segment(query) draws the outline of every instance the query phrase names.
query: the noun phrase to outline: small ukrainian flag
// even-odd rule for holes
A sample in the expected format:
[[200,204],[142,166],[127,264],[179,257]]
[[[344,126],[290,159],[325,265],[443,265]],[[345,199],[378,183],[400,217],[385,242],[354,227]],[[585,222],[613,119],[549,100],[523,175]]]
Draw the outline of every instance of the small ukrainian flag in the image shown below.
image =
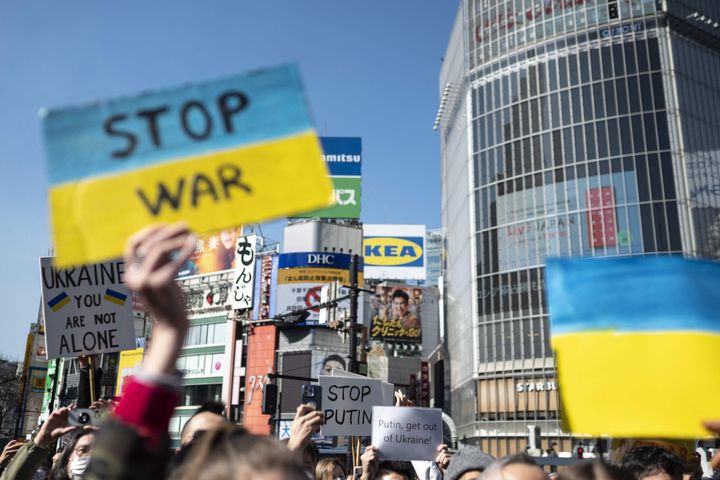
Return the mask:
[[68,296],[65,292],[62,292],[56,296],[49,301],[48,306],[55,312],[59,311],[63,307],[70,302],[70,298]]
[[708,436],[700,421],[717,417],[720,386],[717,364],[720,340],[720,263],[672,257],[626,257],[613,259],[548,259],[546,272],[552,343],[557,356],[559,383],[566,425],[572,432],[619,437],[694,438]]
[[104,299],[118,305],[124,305],[127,298],[127,295],[121,293],[108,288],[105,293]]

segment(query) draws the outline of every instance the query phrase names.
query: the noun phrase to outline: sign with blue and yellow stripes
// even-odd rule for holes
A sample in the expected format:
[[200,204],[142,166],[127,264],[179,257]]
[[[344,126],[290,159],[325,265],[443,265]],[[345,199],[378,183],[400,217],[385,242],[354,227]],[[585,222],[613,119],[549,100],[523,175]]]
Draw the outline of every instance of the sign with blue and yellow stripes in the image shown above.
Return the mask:
[[128,236],[150,223],[186,221],[194,231],[203,232],[300,213],[329,205],[332,189],[318,139],[313,128],[297,66],[281,66],[214,81],[95,103],[84,106],[45,111],[43,117],[50,183],[49,199],[53,235],[59,266],[82,264],[118,257]]

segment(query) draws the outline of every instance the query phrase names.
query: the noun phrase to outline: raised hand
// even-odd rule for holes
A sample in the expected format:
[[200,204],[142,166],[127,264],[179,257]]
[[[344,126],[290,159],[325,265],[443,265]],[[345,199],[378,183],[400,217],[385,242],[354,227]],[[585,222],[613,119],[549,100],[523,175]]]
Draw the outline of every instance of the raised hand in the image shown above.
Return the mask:
[[51,413],[46,421],[42,425],[38,433],[33,440],[35,444],[42,448],[46,448],[54,441],[62,436],[79,428],[80,427],[68,425],[68,419],[71,408],[67,407],[63,407],[56,410]]
[[321,426],[324,422],[324,414],[308,405],[301,405],[296,408],[296,413],[291,425],[291,429],[290,438],[288,442],[288,448],[292,450],[298,449],[305,445],[311,438],[313,433],[319,432]]

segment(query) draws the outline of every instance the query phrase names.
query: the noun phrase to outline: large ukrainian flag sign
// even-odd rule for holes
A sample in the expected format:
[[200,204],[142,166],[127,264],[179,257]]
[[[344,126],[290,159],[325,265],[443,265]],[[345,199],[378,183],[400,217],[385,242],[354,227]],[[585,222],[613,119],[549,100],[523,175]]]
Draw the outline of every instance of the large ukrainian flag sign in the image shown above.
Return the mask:
[[43,112],[50,187],[49,196],[51,219],[58,267],[96,262],[120,256],[126,239],[137,230],[150,223],[186,221],[194,231],[203,232],[300,213],[332,205],[332,187],[308,110],[298,70],[295,66],[283,66],[216,81],[101,102],[75,108],[67,108]]
[[556,351],[561,395],[567,427],[573,432],[621,437],[648,437],[693,438],[708,435],[700,421],[717,418],[720,410],[720,264],[673,257],[634,257],[619,259],[561,259],[547,260],[547,283],[553,347]]

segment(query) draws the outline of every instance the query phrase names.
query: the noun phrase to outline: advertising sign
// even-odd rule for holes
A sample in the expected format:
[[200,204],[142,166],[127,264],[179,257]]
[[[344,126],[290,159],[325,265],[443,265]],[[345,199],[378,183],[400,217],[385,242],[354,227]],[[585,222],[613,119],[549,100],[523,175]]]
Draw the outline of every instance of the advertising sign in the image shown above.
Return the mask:
[[384,340],[399,340],[421,342],[421,314],[423,299],[423,288],[400,285],[385,285],[376,287],[376,293],[370,300],[371,323],[370,334],[373,339]]
[[178,274],[178,278],[182,278],[190,276],[201,275],[223,271],[230,270],[235,268],[235,246],[238,238],[241,234],[242,229],[238,227],[200,235],[197,236],[196,250],[187,261],[180,269]]
[[270,318],[275,315],[276,293],[278,265],[278,255],[262,255],[256,265],[255,291],[258,292],[255,297],[252,315],[252,319],[262,320]]
[[243,427],[252,434],[266,435],[270,433],[269,415],[263,415],[261,410],[262,398],[262,388],[264,384],[269,383],[268,373],[275,370],[275,352],[277,345],[277,328],[273,325],[254,326],[248,333],[247,362],[245,376],[245,394],[243,412]]
[[139,370],[142,360],[144,352],[144,348],[138,348],[133,350],[122,351],[120,354],[117,371],[117,378],[115,396],[122,396],[129,382]]
[[434,461],[437,456],[437,449],[443,442],[442,410],[434,408],[408,407],[389,407],[377,406],[373,408],[372,437],[371,444],[377,447],[380,459],[387,460],[417,460]]
[[[606,174],[584,179],[569,180],[559,185],[546,185],[497,196],[497,218],[499,226],[497,246],[498,265],[501,271],[541,264],[548,255],[563,256],[578,256],[591,250],[594,256],[616,255],[642,251],[642,240],[638,207],[627,207],[628,215],[617,213],[616,205],[638,202],[635,173],[631,172]],[[556,190],[562,189],[564,195],[556,195]],[[579,211],[588,213],[566,213]]]
[[426,266],[424,257],[425,243],[425,225],[370,225],[366,224],[363,228],[363,249],[366,278],[381,280],[426,280]]
[[186,221],[193,231],[207,232],[330,206],[332,188],[318,139],[312,126],[298,68],[291,64],[213,81],[88,104],[84,106],[43,111],[43,120],[50,181],[49,199],[53,237],[60,267],[100,261],[121,256],[127,238],[141,228],[152,223]]
[[314,217],[325,218],[341,218],[356,219],[360,218],[361,204],[361,138],[353,137],[320,137],[323,150],[323,159],[327,164],[333,184],[333,198],[335,206],[296,216],[302,218]]
[[249,235],[241,237],[237,240],[235,255],[235,262],[236,266],[231,303],[233,309],[242,310],[252,308],[253,304],[253,292],[255,273],[255,259],[257,244],[257,235]]
[[41,257],[40,264],[42,287],[42,300],[46,337],[46,358],[70,358],[84,355],[116,352],[135,348],[135,337],[130,290],[121,282],[124,271],[124,262],[120,260],[83,266],[79,268],[61,269],[53,267],[53,257]]
[[223,272],[225,273],[212,274],[179,280],[178,283],[182,290],[185,298],[185,309],[188,315],[192,316],[225,312],[231,309],[230,298],[230,293],[232,285],[230,277],[231,272]]
[[328,376],[322,375],[317,378],[322,389],[322,405],[325,416],[325,422],[322,428],[323,435],[332,436],[352,435],[369,436],[372,432],[372,422],[373,406],[388,405],[382,402],[387,401],[383,393],[383,384],[382,380],[362,377]]

